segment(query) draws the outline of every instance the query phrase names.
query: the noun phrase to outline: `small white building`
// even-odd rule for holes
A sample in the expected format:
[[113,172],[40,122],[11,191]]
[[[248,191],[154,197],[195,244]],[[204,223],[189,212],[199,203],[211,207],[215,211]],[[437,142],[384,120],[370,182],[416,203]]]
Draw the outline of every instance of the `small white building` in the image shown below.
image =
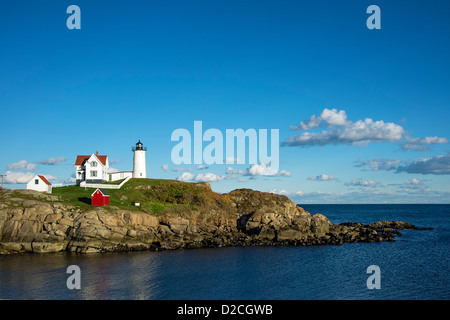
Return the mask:
[[35,175],[27,184],[27,189],[29,190],[33,190],[37,191],[42,192],[52,193],[52,184],[42,175]]

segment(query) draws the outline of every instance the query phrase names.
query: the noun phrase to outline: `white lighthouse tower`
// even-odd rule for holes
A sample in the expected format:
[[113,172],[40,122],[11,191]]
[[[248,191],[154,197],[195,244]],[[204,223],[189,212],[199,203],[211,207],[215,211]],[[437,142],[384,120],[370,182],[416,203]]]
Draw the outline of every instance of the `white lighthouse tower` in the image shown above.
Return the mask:
[[145,156],[147,149],[139,140],[135,147],[132,147],[132,151],[134,152],[134,158],[133,173],[132,177],[135,178],[146,178],[146,163]]

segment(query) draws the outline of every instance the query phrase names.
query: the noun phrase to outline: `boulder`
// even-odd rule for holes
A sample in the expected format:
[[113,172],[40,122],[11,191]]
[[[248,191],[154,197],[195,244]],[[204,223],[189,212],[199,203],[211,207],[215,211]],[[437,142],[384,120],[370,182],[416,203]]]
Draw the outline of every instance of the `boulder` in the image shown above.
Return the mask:
[[39,253],[52,253],[62,251],[65,249],[66,245],[65,243],[58,243],[38,242],[32,242],[32,252]]
[[179,217],[168,218],[168,223],[169,227],[173,233],[178,234],[182,234],[186,232],[188,228],[190,223],[187,219]]
[[294,229],[283,229],[277,231],[277,240],[281,241],[286,240],[299,240],[303,239],[307,237],[304,233]]

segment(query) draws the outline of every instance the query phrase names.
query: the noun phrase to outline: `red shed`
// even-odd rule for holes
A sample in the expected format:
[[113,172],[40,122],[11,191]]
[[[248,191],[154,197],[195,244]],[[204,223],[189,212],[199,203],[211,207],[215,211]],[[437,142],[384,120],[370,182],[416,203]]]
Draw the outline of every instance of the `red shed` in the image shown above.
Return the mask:
[[91,198],[91,205],[96,206],[100,206],[109,205],[109,201],[110,197],[108,193],[105,190],[101,189],[97,189],[92,193]]

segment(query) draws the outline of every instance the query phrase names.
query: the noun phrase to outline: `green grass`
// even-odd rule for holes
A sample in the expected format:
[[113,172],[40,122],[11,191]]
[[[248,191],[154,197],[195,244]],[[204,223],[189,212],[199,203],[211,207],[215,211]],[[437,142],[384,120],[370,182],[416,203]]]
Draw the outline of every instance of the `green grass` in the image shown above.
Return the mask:
[[[182,182],[175,180],[153,179],[131,179],[120,188],[122,189],[104,189],[110,194],[110,205],[102,207],[107,210],[113,210],[112,206],[120,209],[144,212],[156,215],[162,217],[174,214],[184,216],[188,216],[193,212],[209,212],[210,208],[218,206],[223,208],[227,203],[227,196],[214,193],[210,189],[195,183]],[[53,187],[52,198],[56,196],[57,200],[53,199],[35,199],[41,201],[62,203],[66,205],[71,205],[85,211],[91,210],[94,208],[91,204],[91,195],[97,189],[93,188],[88,188],[72,185],[73,186],[57,187]],[[23,199],[28,197],[32,198],[37,195],[19,194],[16,196]],[[134,203],[139,203],[139,206],[135,206]]]
[[126,179],[119,179],[121,180],[109,181],[104,182],[101,184],[114,185],[118,185],[124,181]]
[[[167,185],[180,184],[181,182],[174,180],[152,179],[131,179],[123,185],[121,189],[105,189],[110,195],[110,206],[114,206],[120,208],[120,209],[158,213],[170,205],[164,201],[155,200],[153,197],[149,197],[149,188],[157,187],[163,185]],[[91,195],[97,189],[93,188],[85,188],[74,185],[73,186],[57,187],[53,188],[52,195],[60,196],[63,203],[76,206],[82,209],[92,209],[91,202]],[[139,207],[133,205],[136,202],[140,203]],[[108,206],[103,207],[108,209]]]

